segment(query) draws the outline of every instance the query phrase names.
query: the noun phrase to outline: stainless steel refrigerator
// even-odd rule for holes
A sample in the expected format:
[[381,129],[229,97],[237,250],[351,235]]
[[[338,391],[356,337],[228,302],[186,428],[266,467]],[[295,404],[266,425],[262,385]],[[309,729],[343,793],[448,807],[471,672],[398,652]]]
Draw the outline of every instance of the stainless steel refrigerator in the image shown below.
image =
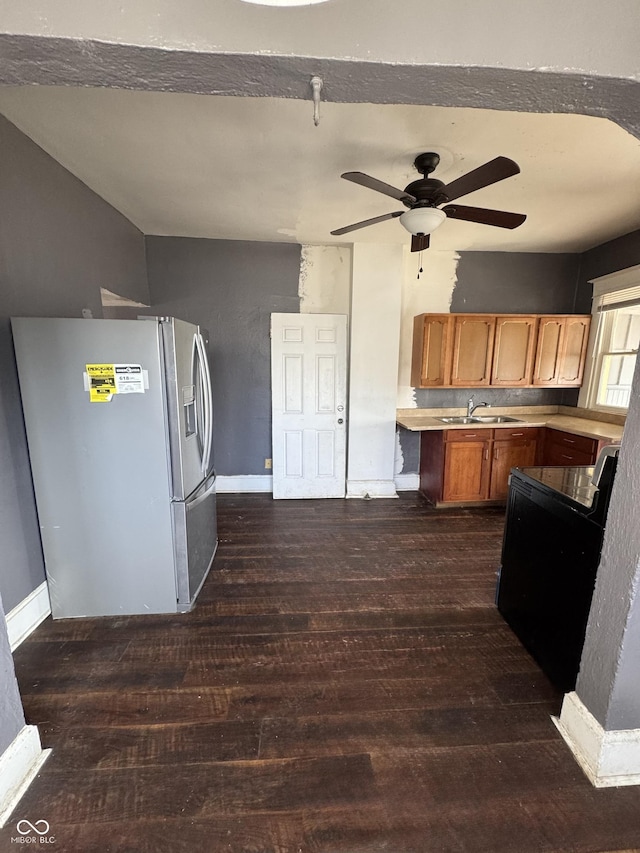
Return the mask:
[[12,329],[53,618],[177,612],[190,610],[211,566],[217,545],[215,479],[212,454],[213,404],[205,335],[199,327],[174,318],[148,318],[133,320],[12,318]]

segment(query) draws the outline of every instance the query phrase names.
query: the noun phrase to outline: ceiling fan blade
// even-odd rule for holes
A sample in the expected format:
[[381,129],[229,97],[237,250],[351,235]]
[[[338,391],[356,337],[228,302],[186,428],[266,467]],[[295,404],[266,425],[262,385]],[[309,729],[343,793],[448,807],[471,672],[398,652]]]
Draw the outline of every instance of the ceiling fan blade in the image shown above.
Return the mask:
[[402,190],[396,188],[386,183],[372,177],[361,172],[356,171],[343,173],[340,177],[365,187],[384,194],[404,203],[411,204],[415,203],[416,198]]
[[425,250],[429,248],[430,238],[428,234],[426,235],[412,235],[411,246],[411,252],[416,252]]
[[452,205],[445,205],[442,209],[449,218],[462,220],[510,229],[514,229],[520,226],[526,219],[526,215],[483,208],[471,207],[456,204]]
[[330,232],[333,235],[341,235],[356,230],[401,216],[405,211],[396,211],[391,213],[386,214],[365,220]]
[[448,202],[495,183],[519,173],[521,168],[513,161],[505,157],[498,157],[469,172],[440,189]]

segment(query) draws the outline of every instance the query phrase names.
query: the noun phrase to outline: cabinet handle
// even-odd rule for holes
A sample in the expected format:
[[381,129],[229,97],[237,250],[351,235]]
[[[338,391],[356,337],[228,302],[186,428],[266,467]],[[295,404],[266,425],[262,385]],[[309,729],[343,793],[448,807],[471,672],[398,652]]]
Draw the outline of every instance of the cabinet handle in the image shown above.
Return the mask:
[[488,446],[485,450],[484,457],[485,461],[489,459],[489,449]]
[[567,438],[563,438],[563,442],[565,443],[574,444],[576,440],[572,440]]
[[497,447],[494,452],[494,459],[497,460],[499,455],[499,451]]
[[514,437],[519,436],[521,436],[524,434],[521,432],[513,432],[509,434]]
[[570,455],[562,454],[562,458],[568,459],[573,461],[574,457]]

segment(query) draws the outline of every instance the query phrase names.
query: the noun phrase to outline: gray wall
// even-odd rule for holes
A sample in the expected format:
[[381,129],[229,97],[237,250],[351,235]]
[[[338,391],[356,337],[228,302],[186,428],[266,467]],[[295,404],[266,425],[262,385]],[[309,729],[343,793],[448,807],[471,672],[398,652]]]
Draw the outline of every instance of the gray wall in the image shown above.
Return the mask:
[[[462,252],[457,269],[457,283],[452,296],[450,312],[457,313],[573,313],[580,270],[580,254],[555,254],[480,252]],[[484,401],[493,406],[542,405],[577,405],[578,390],[520,389],[478,389],[473,390],[465,389],[415,389],[417,408],[448,407],[463,408],[472,392],[477,401]],[[403,473],[416,473],[419,469],[419,434],[399,428],[400,443],[403,457]]]
[[6,750],[25,724],[24,715],[15,674],[13,659],[10,649],[2,601],[0,596],[0,756]]
[[146,237],[148,279],[153,313],[173,315],[204,326],[210,332],[210,357],[215,398],[214,461],[218,475],[265,475],[264,460],[271,457],[270,322],[271,312],[299,312],[298,287],[301,249],[300,245],[184,238]]
[[142,234],[123,217],[0,116],[0,148],[3,157],[0,172],[0,420],[0,538],[3,553],[0,562],[0,591],[8,612],[45,579],[9,324],[10,316],[81,316],[82,308],[90,308],[97,317],[101,316],[100,286],[137,300],[148,301]]
[[579,284],[577,298],[577,311],[587,313],[591,311],[592,286],[588,282],[595,278],[640,264],[640,231],[635,231],[589,250],[582,255],[579,273]]
[[[612,500],[601,560],[576,692],[605,729],[640,729],[640,704],[638,700],[638,661],[640,657],[640,610],[636,603],[640,586],[640,526],[638,522],[638,496],[640,492],[640,360],[638,360],[632,395]],[[582,307],[590,305],[592,290],[588,280],[640,264],[640,231],[635,231],[594,248],[584,254],[581,259],[579,300]]]
[[598,571],[576,691],[581,700],[606,730],[640,729],[640,684],[638,671],[640,658],[640,526],[638,519],[640,488],[640,360],[638,358],[629,409],[608,516],[601,560]]
[[457,283],[452,295],[451,313],[570,313],[574,312],[575,294],[579,274],[580,254],[508,253],[504,252],[461,252],[457,270]]
[[0,592],[5,610],[0,604],[0,755],[25,724],[7,638],[5,614],[44,581],[44,570],[9,323],[10,316],[80,316],[83,308],[90,308],[96,317],[101,315],[100,285],[139,301],[148,301],[142,233],[0,116],[0,303]]

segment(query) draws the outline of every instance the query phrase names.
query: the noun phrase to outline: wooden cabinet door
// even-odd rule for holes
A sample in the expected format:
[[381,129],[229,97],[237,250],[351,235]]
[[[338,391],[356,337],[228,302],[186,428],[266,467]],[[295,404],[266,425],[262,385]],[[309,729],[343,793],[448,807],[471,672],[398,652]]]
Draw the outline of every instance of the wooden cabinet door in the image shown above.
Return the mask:
[[533,384],[537,386],[560,386],[565,387],[578,386],[582,383],[591,317],[580,315],[557,315],[555,316],[542,316],[539,321],[538,341],[533,376]]
[[454,315],[453,360],[451,378],[451,385],[466,387],[486,386],[490,384],[494,337],[495,333],[495,317],[490,315],[473,315]]
[[564,325],[564,318],[552,316],[544,317],[539,318],[537,349],[533,377],[533,385],[557,385],[558,367],[558,362]]
[[450,385],[451,373],[452,326],[453,314],[421,314],[414,318],[411,382],[413,387],[441,387]]
[[443,501],[478,501],[487,500],[489,496],[490,474],[490,451],[491,441],[473,438],[466,440],[447,441],[445,445],[445,456],[443,490]]
[[501,440],[497,438],[493,444],[490,491],[489,496],[491,500],[506,500],[508,493],[508,478],[512,467],[525,467],[534,465],[536,458],[536,439],[523,436],[522,438],[509,438]]
[[537,317],[533,315],[512,315],[496,317],[495,338],[491,379],[491,385],[512,387],[527,386],[532,384],[533,363],[536,339]]
[[559,386],[579,386],[582,382],[591,318],[587,316],[575,316],[565,318],[564,331],[557,372]]

